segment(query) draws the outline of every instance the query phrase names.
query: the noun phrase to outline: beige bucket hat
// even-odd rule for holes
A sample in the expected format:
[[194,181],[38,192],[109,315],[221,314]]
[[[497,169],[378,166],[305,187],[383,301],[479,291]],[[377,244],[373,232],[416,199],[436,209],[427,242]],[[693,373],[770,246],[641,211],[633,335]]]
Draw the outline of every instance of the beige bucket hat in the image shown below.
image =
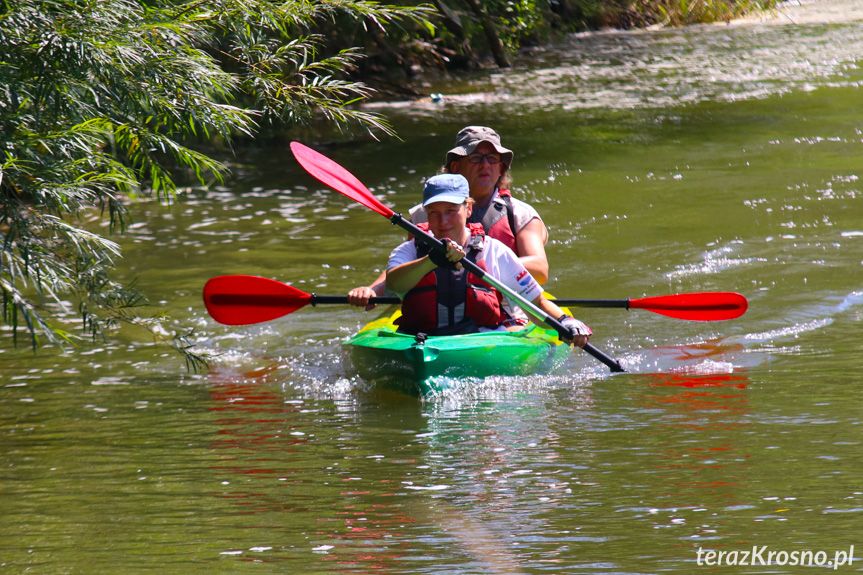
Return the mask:
[[491,144],[498,153],[501,154],[501,159],[507,166],[511,166],[514,155],[512,151],[502,146],[499,134],[491,128],[482,126],[468,126],[459,131],[456,138],[456,146],[447,152],[447,165],[461,157],[466,156],[472,153],[480,143],[485,142]]

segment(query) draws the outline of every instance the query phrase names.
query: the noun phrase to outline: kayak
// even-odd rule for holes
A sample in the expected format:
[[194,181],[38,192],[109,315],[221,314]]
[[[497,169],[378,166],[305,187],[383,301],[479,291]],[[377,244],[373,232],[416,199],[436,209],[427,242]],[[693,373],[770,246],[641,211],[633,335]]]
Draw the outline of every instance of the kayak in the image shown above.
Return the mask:
[[410,391],[418,391],[421,396],[433,396],[459,383],[463,377],[482,378],[493,375],[518,376],[549,373],[561,364],[572,349],[561,342],[556,331],[542,328],[531,323],[517,331],[497,331],[445,336],[417,336],[398,332],[394,322],[401,315],[398,311],[392,315],[378,319],[366,325],[345,343],[349,350],[352,363],[360,376],[370,381],[381,382],[387,387],[395,386]]

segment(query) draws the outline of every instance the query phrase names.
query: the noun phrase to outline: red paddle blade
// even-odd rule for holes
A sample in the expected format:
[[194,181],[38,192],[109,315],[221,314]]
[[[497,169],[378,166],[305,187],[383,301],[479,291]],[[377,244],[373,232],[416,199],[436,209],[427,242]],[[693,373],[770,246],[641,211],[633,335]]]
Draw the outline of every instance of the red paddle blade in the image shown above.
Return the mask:
[[713,321],[733,319],[743,315],[749,306],[745,297],[740,294],[731,292],[709,292],[707,293],[692,293],[677,295],[669,295],[629,300],[630,308],[645,309],[663,315],[680,319],[699,321]]
[[247,325],[269,321],[293,312],[309,304],[312,296],[278,281],[262,277],[239,275],[229,275],[210,279],[205,285],[203,294],[205,305],[209,313],[217,322],[228,325]]
[[293,142],[289,145],[295,157],[302,167],[311,175],[329,187],[358,202],[388,218],[395,213],[383,204],[352,174],[344,168],[329,158],[298,142]]

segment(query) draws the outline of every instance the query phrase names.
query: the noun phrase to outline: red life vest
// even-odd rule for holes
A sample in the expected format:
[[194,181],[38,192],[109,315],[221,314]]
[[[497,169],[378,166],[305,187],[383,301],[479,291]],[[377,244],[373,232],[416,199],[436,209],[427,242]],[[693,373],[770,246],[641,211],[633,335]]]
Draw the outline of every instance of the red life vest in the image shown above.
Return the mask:
[[[407,333],[425,333],[429,335],[447,335],[477,332],[479,327],[496,328],[507,318],[501,309],[502,296],[491,286],[464,268],[460,271],[437,268],[421,279],[404,297],[402,303],[402,316],[396,321],[400,331]],[[466,257],[485,270],[482,247],[484,232],[480,224],[468,224],[471,234]],[[428,247],[414,240],[417,246],[418,257],[422,257],[430,251]],[[428,230],[428,224],[419,224],[420,229]]]
[[511,192],[508,190],[498,190],[498,196],[503,202],[492,201],[488,207],[481,221],[473,219],[473,216],[467,220],[470,223],[481,223],[483,228],[488,236],[494,238],[503,243],[518,255],[516,240],[515,217],[514,211],[511,199]]

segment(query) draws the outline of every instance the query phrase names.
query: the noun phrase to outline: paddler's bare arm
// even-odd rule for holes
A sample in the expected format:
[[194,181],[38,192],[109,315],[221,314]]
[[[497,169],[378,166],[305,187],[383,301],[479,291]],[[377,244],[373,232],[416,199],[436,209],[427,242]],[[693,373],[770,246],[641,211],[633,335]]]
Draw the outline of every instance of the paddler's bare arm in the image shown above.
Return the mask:
[[[418,259],[389,269],[386,273],[386,287],[399,294],[404,294],[415,286],[426,275],[438,267],[427,255]],[[453,242],[445,240],[448,244],[446,258],[453,263],[457,262],[465,256],[466,252],[459,246]],[[456,263],[457,269],[461,269],[461,263]]]
[[386,272],[382,272],[374,282],[367,286],[361,286],[354,288],[348,292],[348,302],[352,305],[360,307],[365,307],[367,311],[376,307],[376,304],[369,304],[370,297],[379,297],[385,295]]
[[516,238],[516,252],[519,256],[519,260],[540,285],[547,283],[549,270],[548,262],[544,246],[547,240],[548,234],[544,224],[540,219],[534,218],[519,231]]
[[[375,308],[376,304],[370,304],[369,299],[373,297],[380,297],[385,295],[386,285],[386,271],[384,271],[370,284],[366,286],[359,286],[350,290],[347,295],[349,304],[358,307],[364,307],[367,312]],[[407,239],[413,239],[412,235],[408,234]]]
[[386,271],[386,286],[391,290],[399,294],[403,294],[407,292],[412,288],[427,274],[437,267],[427,256],[421,258],[395,267]]

